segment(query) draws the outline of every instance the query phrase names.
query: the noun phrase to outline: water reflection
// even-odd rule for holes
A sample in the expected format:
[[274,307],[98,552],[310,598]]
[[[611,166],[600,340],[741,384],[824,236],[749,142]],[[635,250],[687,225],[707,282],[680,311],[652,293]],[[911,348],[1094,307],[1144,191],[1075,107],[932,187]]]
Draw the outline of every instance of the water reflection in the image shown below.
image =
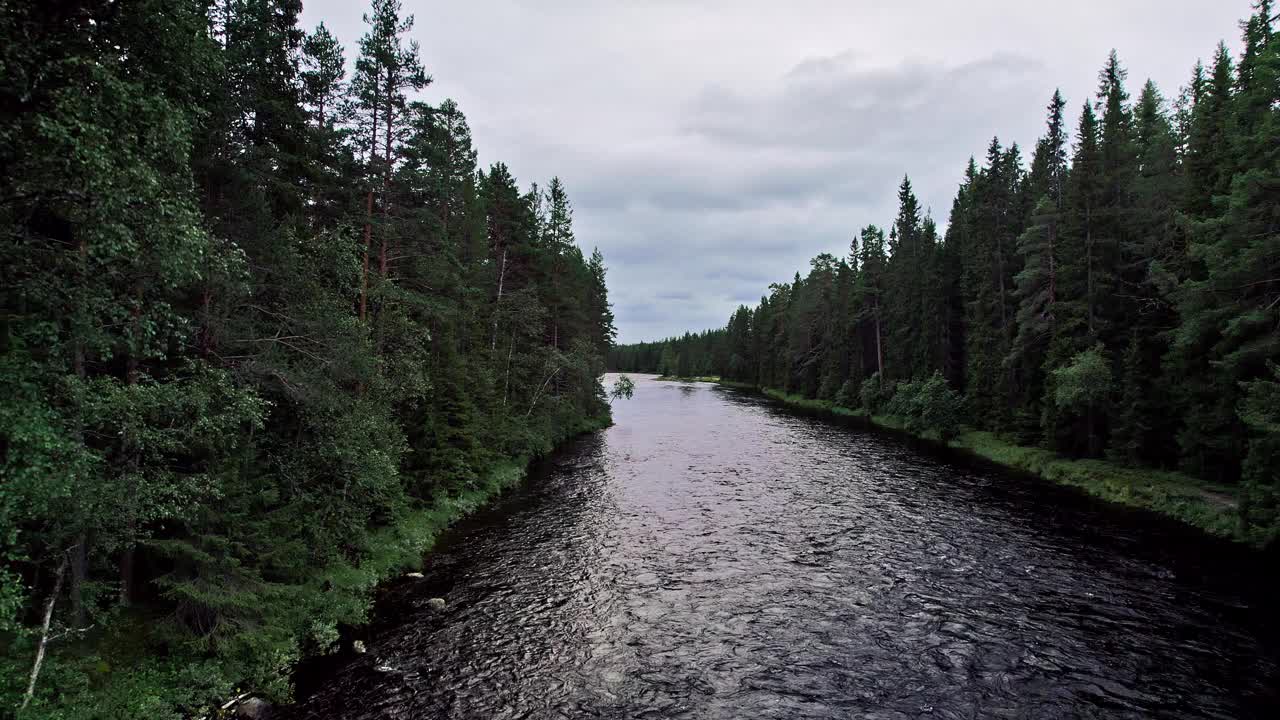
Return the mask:
[[[753,396],[705,385],[638,380],[634,399],[615,403],[616,427],[577,443],[505,503],[461,526],[430,559],[424,578],[390,588],[369,638],[370,651],[325,674],[289,717],[671,718],[1276,717],[1279,711],[1276,630],[1236,553],[1146,517],[1104,507],[1059,489],[931,457],[899,441],[784,412]],[[448,600],[443,613],[426,603],[434,595]]]

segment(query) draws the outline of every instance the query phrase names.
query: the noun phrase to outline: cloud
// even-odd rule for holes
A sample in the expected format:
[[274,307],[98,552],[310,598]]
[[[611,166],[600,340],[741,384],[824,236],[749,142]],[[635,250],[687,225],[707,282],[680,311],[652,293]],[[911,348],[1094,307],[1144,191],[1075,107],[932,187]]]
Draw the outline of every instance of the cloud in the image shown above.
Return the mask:
[[[1044,105],[1059,85],[1073,110],[1093,94],[1097,70],[1112,47],[1119,48],[1134,87],[1152,75],[1171,98],[1196,57],[1210,53],[1218,39],[1237,37],[1236,20],[1248,14],[1251,0],[1081,0],[1048,13],[1040,4],[1006,0],[843,1],[687,0],[592,2],[585,0],[498,0],[445,4],[405,0],[405,10],[418,16],[413,32],[434,82],[423,95],[428,102],[455,97],[471,123],[482,163],[505,161],[523,184],[560,175],[575,206],[575,234],[587,249],[597,245],[605,255],[620,340],[635,341],[723,325],[736,305],[756,302],[771,282],[788,280],[820,251],[844,255],[852,237],[865,223],[888,224],[896,212],[896,186],[908,172],[923,203],[942,225],[968,157],[982,156],[993,135],[1021,144],[1026,158],[1042,129]],[[337,0],[306,0],[306,23],[324,19],[354,55],[364,4]]]

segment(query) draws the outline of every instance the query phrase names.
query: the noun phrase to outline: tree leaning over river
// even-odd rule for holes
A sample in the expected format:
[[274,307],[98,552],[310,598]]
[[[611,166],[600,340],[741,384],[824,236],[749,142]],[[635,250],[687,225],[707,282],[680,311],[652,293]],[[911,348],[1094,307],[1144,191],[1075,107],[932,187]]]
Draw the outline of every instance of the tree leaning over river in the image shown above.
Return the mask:
[[88,716],[169,717],[198,710],[236,683],[284,694],[283,672],[303,653],[330,648],[340,622],[360,622],[377,578],[413,557],[418,540],[564,437],[608,422],[608,405],[598,379],[614,334],[600,254],[585,257],[573,240],[569,196],[559,180],[522,190],[505,164],[479,171],[466,119],[453,101],[419,102],[407,95],[430,82],[398,0],[374,0],[350,79],[342,45],[322,25],[309,35],[297,26],[299,0],[219,0],[212,2],[82,0],[68,3],[4,3],[0,8],[0,261],[5,269],[0,402],[0,625],[2,714],[21,704],[38,645],[52,638],[24,718]]
[[992,140],[981,163],[969,160],[943,236],[921,212],[908,178],[899,185],[899,214],[888,232],[867,225],[842,259],[826,253],[814,259],[807,276],[772,285],[757,307],[739,307],[723,329],[613,349],[611,370],[667,372],[674,365],[691,367],[693,375],[711,375],[874,412],[899,383],[924,382],[937,372],[966,399],[968,423],[1027,445],[1041,445],[1073,457],[1104,457],[1126,465],[1174,469],[1239,488],[1241,531],[1264,543],[1280,534],[1280,367],[1280,37],[1274,30],[1278,10],[1271,0],[1259,0],[1243,27],[1243,49],[1237,61],[1221,44],[1208,70],[1201,63],[1172,105],[1149,80],[1132,99],[1124,69],[1114,51],[1105,61],[1096,95],[1083,104],[1070,149],[1063,97],[1055,91],[1047,107],[1047,126],[1025,169],[1019,145]]

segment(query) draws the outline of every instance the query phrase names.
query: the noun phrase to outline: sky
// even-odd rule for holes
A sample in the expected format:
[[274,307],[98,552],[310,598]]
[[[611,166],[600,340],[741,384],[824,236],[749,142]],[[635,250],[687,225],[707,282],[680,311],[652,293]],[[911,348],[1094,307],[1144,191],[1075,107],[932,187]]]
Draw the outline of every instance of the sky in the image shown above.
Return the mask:
[[[788,281],[820,252],[844,256],[857,230],[870,222],[886,227],[896,215],[898,185],[905,173],[941,228],[970,155],[981,160],[993,136],[1022,146],[1026,161],[1044,127],[1045,106],[1056,87],[1065,94],[1072,122],[1097,88],[1097,73],[1112,48],[1118,50],[1133,95],[1149,77],[1172,103],[1198,57],[1208,62],[1220,39],[1239,54],[1239,21],[1249,15],[1251,0],[795,0],[482,0],[452,3],[402,0],[433,82],[419,98],[431,103],[452,97],[467,116],[482,167],[504,161],[523,186],[560,176],[574,205],[574,233],[586,252],[597,246],[604,253],[620,342],[634,342],[723,326],[738,304],[755,305],[770,283]],[[355,57],[366,3],[356,0],[304,0],[303,25],[309,29],[323,20]]]

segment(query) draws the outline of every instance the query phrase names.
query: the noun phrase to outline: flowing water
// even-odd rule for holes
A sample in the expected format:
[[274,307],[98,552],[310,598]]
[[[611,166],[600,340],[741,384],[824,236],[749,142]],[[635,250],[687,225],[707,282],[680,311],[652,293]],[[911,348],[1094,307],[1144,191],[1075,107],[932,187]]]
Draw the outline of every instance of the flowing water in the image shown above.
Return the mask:
[[1275,619],[1274,582],[1256,557],[1145,514],[1105,506],[1056,486],[932,455],[900,439],[794,414],[746,392],[639,377],[634,399],[614,403],[615,427],[577,440],[543,465],[523,488],[450,532],[424,567],[425,578],[400,580],[384,590],[366,652],[307,667],[299,672],[299,704],[283,712],[294,718],[1280,718],[1280,638]]

